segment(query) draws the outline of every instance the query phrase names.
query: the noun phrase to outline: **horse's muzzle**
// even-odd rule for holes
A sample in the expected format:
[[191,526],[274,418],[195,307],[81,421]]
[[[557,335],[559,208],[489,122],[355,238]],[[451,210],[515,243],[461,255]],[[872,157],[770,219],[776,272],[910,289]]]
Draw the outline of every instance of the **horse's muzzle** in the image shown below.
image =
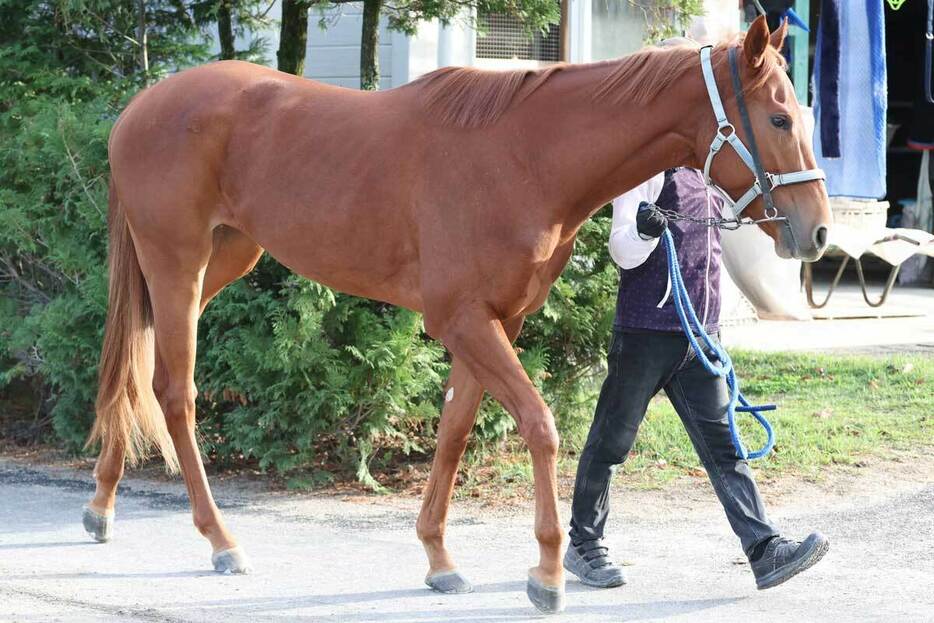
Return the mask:
[[788,259],[796,259],[807,262],[815,262],[822,257],[828,245],[829,227],[825,224],[817,224],[806,235],[802,235],[801,228],[797,227],[793,221],[789,219],[780,230],[782,234],[775,240],[776,253],[781,257]]

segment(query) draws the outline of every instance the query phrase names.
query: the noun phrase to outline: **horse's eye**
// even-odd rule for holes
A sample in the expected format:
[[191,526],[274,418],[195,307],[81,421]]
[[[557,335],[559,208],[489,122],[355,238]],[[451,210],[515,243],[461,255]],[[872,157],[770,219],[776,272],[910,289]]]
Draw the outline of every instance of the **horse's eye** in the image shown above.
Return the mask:
[[772,124],[775,128],[782,129],[787,129],[790,125],[790,121],[786,116],[782,115],[773,115],[770,119]]

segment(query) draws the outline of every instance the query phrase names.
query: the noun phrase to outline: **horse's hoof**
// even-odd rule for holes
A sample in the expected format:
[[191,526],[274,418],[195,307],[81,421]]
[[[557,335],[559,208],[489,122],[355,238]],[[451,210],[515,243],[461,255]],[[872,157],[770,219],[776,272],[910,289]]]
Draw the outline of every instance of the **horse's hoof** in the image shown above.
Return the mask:
[[248,574],[253,570],[243,549],[238,546],[212,554],[212,563],[215,571],[224,574]]
[[447,594],[461,594],[473,592],[473,585],[456,570],[452,570],[428,575],[425,580],[426,585],[436,592]]
[[564,610],[565,606],[565,590],[563,586],[546,586],[538,580],[530,575],[527,584],[527,596],[534,606],[541,612],[547,614],[555,614]]
[[87,533],[91,535],[96,541],[103,543],[111,540],[114,519],[114,515],[113,511],[101,514],[86,506],[83,509],[83,525]]

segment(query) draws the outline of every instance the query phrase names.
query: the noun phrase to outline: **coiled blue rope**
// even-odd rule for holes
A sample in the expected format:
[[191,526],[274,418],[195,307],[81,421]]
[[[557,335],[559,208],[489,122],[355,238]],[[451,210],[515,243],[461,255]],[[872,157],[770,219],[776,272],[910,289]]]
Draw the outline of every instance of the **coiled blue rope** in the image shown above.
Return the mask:
[[[724,348],[707,334],[703,325],[698,318],[683,282],[673,238],[668,229],[663,232],[663,240],[668,261],[672,295],[681,325],[698,359],[710,373],[726,379],[730,394],[730,400],[728,406],[728,423],[733,444],[740,459],[758,459],[769,453],[774,445],[774,432],[769,422],[760,412],[776,410],[775,404],[751,406],[740,391],[732,361]],[[767,441],[761,449],[749,453],[742,442],[736,423],[735,416],[737,412],[751,413],[767,433]],[[713,361],[707,354],[698,341],[698,336],[713,354]]]

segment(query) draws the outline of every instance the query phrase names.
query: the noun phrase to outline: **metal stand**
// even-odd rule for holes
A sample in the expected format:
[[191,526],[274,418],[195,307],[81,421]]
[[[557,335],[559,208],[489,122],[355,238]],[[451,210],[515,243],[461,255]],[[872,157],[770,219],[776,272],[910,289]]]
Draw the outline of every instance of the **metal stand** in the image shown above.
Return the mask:
[[[851,258],[846,255],[841,262],[827,293],[822,302],[815,303],[813,293],[813,275],[811,263],[803,263],[803,281],[808,303],[811,308],[820,309],[826,306],[841,278]],[[892,267],[881,295],[876,301],[870,300],[860,258],[854,258],[863,297],[868,306],[875,308],[882,306],[893,288],[901,265]]]

